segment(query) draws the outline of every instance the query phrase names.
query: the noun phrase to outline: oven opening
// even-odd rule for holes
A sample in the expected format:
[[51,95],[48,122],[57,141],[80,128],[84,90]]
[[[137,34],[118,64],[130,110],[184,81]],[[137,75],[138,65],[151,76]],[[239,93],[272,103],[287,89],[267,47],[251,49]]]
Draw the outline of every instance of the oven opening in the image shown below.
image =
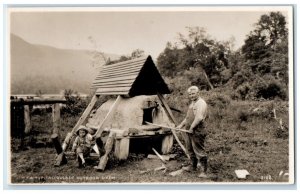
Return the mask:
[[144,113],[143,116],[143,120],[142,124],[144,125],[148,124],[145,122],[149,122],[152,123],[153,121],[153,113],[154,107],[151,108],[143,109]]

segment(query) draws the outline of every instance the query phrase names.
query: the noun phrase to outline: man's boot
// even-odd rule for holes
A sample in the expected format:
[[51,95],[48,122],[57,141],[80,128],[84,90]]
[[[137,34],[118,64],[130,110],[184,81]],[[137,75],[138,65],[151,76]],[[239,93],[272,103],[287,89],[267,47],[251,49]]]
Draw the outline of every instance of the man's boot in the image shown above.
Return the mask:
[[80,157],[78,156],[77,155],[78,168],[82,168],[82,161]]
[[201,158],[197,166],[199,168],[200,172],[201,173],[197,176],[200,178],[208,178],[207,173],[206,175],[207,171],[207,157],[202,157],[204,158]]
[[195,171],[197,168],[197,159],[193,157],[192,159],[191,157],[191,160],[188,166],[185,166],[181,168],[184,170],[190,172],[191,171]]

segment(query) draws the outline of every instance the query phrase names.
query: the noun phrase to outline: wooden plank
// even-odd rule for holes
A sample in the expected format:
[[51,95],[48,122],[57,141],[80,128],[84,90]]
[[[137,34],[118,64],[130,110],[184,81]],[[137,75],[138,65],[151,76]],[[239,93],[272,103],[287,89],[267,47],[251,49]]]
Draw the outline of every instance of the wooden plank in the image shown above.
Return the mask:
[[139,74],[139,70],[135,71],[129,71],[119,72],[115,72],[108,74],[103,75],[105,74],[100,74],[94,79],[100,80],[98,79],[103,79],[107,77],[113,78],[114,77],[118,77],[128,75],[132,75]]
[[98,87],[103,88],[107,88],[122,87],[131,87],[132,83],[121,84],[117,84],[112,83],[108,84],[101,84],[97,85],[97,89]]
[[102,80],[99,82],[95,82],[92,84],[106,84],[104,85],[108,84],[106,85],[113,84],[132,84],[133,83],[135,79],[128,79],[126,80],[122,80],[110,82],[102,82]]
[[135,80],[125,80],[123,83],[118,81],[116,82],[109,82],[97,83],[92,85],[91,88],[96,89],[97,87],[106,86],[113,86],[111,87],[116,86],[120,86],[118,85],[123,86],[132,86],[132,85],[134,81]]
[[25,105],[24,108],[24,117],[25,131],[24,130],[25,134],[31,133],[30,132],[32,127],[31,122],[31,116],[30,109],[29,105]]
[[106,79],[110,78],[113,78],[125,76],[135,75],[137,76],[139,72],[140,71],[135,71],[137,72],[132,72],[116,73],[108,75],[100,75],[95,78],[98,80]]
[[64,152],[66,150],[69,144],[70,140],[75,133],[78,128],[85,120],[88,116],[98,99],[99,97],[96,95],[94,95],[91,100],[91,101],[85,110],[82,115],[77,122],[73,128],[70,134],[72,135],[67,135],[67,136],[64,141],[63,148]]
[[127,63],[122,64],[118,63],[111,65],[106,65],[102,68],[105,69],[115,69],[121,67],[128,67],[138,65],[142,66],[146,61],[147,60],[141,60],[137,61],[127,61]]
[[82,115],[79,119],[76,124],[73,128],[72,131],[72,133],[75,133],[78,128],[85,120],[86,119],[93,108],[99,97],[96,95],[94,95],[91,100],[91,101],[85,110]]
[[66,103],[66,100],[64,99],[24,99],[20,98],[22,99],[12,99],[11,102],[12,105],[28,105],[45,104],[49,104],[62,103]]
[[95,168],[100,171],[104,171],[107,163],[109,154],[111,151],[112,150],[115,139],[115,133],[111,132],[110,133],[106,142],[105,147],[105,153],[100,159],[98,166]]
[[100,124],[96,127],[97,131],[96,132],[93,136],[97,137],[96,138],[100,137],[104,129],[102,129],[103,124],[108,120],[109,120],[115,111],[117,106],[121,100],[122,97],[119,95],[113,105],[111,106],[109,111],[105,117]]
[[97,83],[108,82],[119,81],[123,80],[127,80],[130,79],[128,80],[134,79],[138,76],[136,75],[131,75],[129,76],[122,76],[117,78],[113,78],[98,80],[94,80],[96,81],[92,83],[94,84]]
[[115,88],[98,88],[96,92],[98,93],[99,92],[104,92],[102,93],[109,92],[124,92],[128,93],[131,88],[132,87],[119,87]]
[[114,70],[106,71],[99,72],[96,77],[96,78],[106,76],[110,76],[117,75],[117,74],[121,76],[122,75],[129,73],[139,73],[141,71],[142,67],[143,66],[138,66],[134,67],[129,67],[121,69],[118,68]]
[[99,95],[126,95],[129,93],[127,92],[103,92],[99,91],[98,93],[96,90],[96,94]]
[[53,134],[58,134],[59,136],[60,122],[60,104],[57,103],[53,105],[52,110],[53,127],[52,135]]
[[110,75],[116,73],[120,73],[133,72],[137,72],[135,71],[139,72],[142,68],[142,66],[140,65],[136,66],[123,68],[118,68],[114,70],[110,70],[104,71],[99,72],[98,76],[103,75]]
[[[166,111],[168,115],[175,124],[176,126],[177,124],[177,123],[174,116],[173,115],[166,101],[163,96],[159,93],[157,94],[161,103],[163,104]],[[174,130],[171,129],[172,134],[174,135],[175,139],[186,155],[190,160],[190,157],[188,153],[187,152],[187,151],[183,145],[180,141],[178,137],[174,131]]]
[[122,67],[118,67],[114,69],[103,69],[99,74],[99,75],[102,74],[100,75],[105,74],[110,74],[116,72],[124,72],[131,71],[140,70],[142,68],[143,64],[136,64],[138,65],[134,65]]
[[152,149],[154,152],[163,163],[167,163],[166,162],[162,156],[153,148]]
[[95,85],[99,85],[104,84],[102,85],[109,84],[114,84],[125,83],[132,84],[135,80],[135,78],[129,78],[131,79],[127,79],[113,80],[107,80],[109,81],[103,80],[96,80],[93,82],[93,86]]

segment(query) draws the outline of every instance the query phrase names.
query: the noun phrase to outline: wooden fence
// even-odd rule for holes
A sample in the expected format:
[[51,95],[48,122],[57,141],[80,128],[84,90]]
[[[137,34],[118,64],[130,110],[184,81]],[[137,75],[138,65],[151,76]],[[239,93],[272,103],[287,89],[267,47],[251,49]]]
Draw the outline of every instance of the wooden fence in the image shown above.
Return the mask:
[[30,132],[31,128],[32,128],[31,121],[31,111],[34,105],[51,105],[52,107],[53,129],[52,133],[58,133],[58,132],[60,125],[60,105],[66,103],[65,99],[50,98],[52,99],[25,99],[21,98],[11,97],[10,105],[11,127],[11,137],[18,137],[22,138],[23,137]]

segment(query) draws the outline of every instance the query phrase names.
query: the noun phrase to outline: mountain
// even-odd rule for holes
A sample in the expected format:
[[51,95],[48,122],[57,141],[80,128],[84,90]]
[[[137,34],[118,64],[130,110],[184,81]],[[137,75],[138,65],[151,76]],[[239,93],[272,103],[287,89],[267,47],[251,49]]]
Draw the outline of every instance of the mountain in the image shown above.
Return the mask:
[[[59,93],[61,90],[68,89],[84,93],[88,93],[93,80],[96,76],[99,68],[104,62],[97,52],[84,50],[59,49],[54,47],[41,45],[32,44],[13,34],[11,34],[10,45],[11,69],[11,94],[31,94],[39,91],[43,93]],[[118,55],[110,54],[104,54],[106,58],[109,58],[114,61],[120,57]]]

